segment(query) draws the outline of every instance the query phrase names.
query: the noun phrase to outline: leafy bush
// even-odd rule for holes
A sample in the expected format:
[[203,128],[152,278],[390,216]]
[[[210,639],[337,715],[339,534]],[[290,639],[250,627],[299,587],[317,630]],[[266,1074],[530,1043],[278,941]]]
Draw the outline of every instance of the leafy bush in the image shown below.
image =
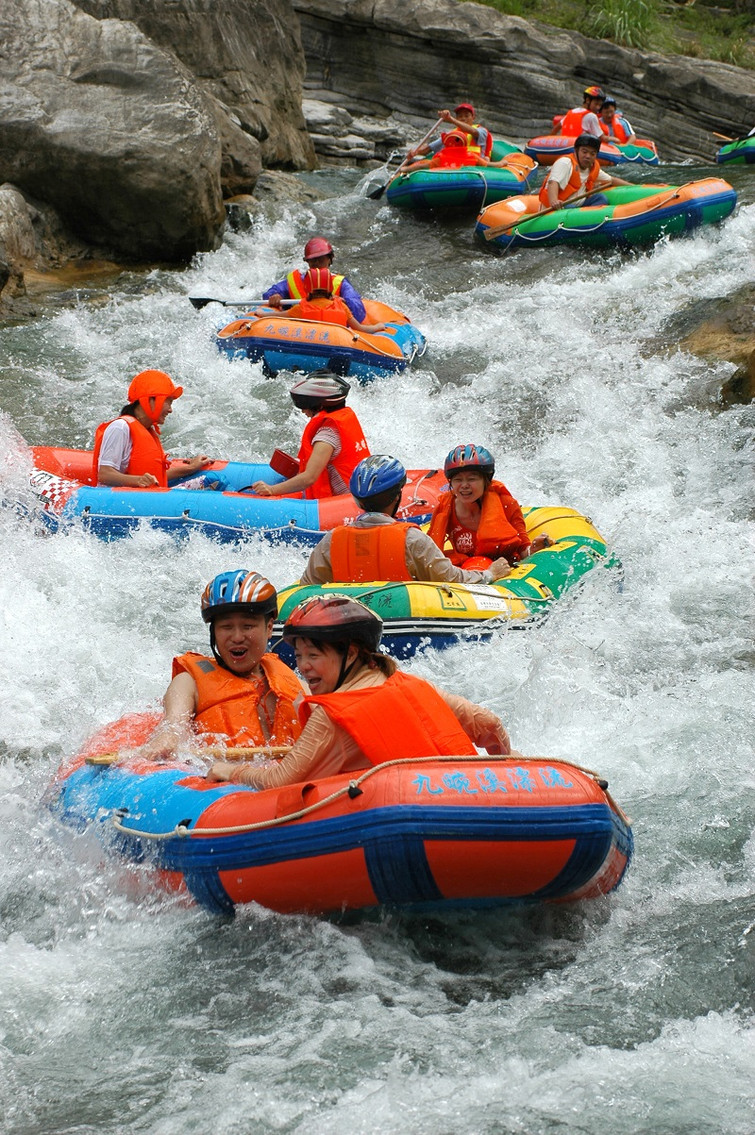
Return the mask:
[[585,33],[600,38],[607,38],[625,46],[643,48],[649,45],[656,18],[656,9],[654,0],[603,0],[593,11],[584,26]]

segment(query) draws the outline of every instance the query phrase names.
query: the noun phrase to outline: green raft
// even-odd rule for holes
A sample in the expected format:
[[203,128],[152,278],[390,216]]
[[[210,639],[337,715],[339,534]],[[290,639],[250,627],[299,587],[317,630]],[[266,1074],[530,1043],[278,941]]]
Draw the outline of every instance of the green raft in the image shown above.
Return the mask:
[[296,605],[311,596],[335,592],[360,599],[383,619],[383,645],[393,657],[408,658],[425,645],[441,649],[464,640],[489,638],[507,626],[520,627],[541,621],[565,591],[575,588],[596,565],[617,568],[619,563],[607,553],[606,543],[589,519],[574,509],[559,507],[536,507],[522,509],[530,538],[546,533],[554,543],[520,563],[508,576],[494,584],[461,585],[417,581],[395,582],[376,581],[356,584],[292,585],[279,592],[279,617],[273,629],[273,640],[283,658],[289,648],[281,640],[283,623]]

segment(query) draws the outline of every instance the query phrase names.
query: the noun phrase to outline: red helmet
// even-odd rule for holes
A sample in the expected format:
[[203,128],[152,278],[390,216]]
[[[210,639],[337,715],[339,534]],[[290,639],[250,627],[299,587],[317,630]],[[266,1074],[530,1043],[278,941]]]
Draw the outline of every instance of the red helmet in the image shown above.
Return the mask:
[[[175,399],[181,396],[183,392],[183,388],[174,384],[169,375],[163,371],[150,369],[141,372],[132,379],[127,394],[129,404],[138,403],[147,416],[153,423],[157,422],[163,409],[164,404],[167,398]],[[154,408],[150,407],[150,398],[154,398]]]
[[592,85],[584,89],[583,98],[592,98],[605,99],[605,92],[597,85]]
[[462,103],[457,105],[454,112],[457,116],[460,111],[466,111],[470,113],[474,117],[475,109],[474,111],[474,106],[468,103]]
[[315,292],[320,291],[325,293],[330,297],[333,292],[333,286],[334,278],[329,269],[323,268],[310,268],[304,277],[305,293],[308,298]]
[[312,596],[298,605],[287,618],[283,630],[283,638],[289,642],[298,638],[304,638],[317,642],[345,642],[366,647],[371,651],[377,651],[382,634],[382,619],[364,604],[345,595],[334,593]]
[[307,261],[327,255],[333,257],[334,251],[330,243],[322,237],[316,237],[309,240],[304,249],[303,258]]

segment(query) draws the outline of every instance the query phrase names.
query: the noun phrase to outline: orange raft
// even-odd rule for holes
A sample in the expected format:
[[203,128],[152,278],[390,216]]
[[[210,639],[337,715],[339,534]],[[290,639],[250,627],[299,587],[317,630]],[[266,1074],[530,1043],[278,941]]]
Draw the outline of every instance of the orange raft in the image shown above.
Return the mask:
[[383,907],[422,910],[483,907],[592,898],[613,890],[620,883],[632,855],[631,827],[597,775],[567,761],[544,758],[469,756],[390,761],[362,772],[258,792],[242,785],[210,784],[185,765],[149,763],[136,757],[112,764],[112,749],[146,739],[158,719],[153,715],[133,715],[101,731],[73,761],[62,769],[48,793],[48,803],[68,826],[94,828],[105,844],[134,862],[150,861],[164,885],[187,889],[197,902],[216,914],[232,914],[236,905],[254,901],[275,911],[320,914]]

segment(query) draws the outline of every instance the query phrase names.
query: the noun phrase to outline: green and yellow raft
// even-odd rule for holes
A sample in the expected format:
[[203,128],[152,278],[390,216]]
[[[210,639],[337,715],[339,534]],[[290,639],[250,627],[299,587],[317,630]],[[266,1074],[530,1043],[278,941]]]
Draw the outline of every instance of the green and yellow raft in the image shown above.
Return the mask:
[[461,585],[418,581],[396,582],[376,581],[356,584],[292,585],[279,592],[279,616],[272,635],[283,658],[289,648],[280,641],[283,624],[295,605],[313,595],[335,592],[358,598],[383,619],[383,645],[393,657],[408,658],[425,645],[441,649],[465,640],[488,638],[505,627],[523,627],[543,620],[556,600],[582,582],[586,574],[597,565],[618,568],[618,561],[607,552],[606,543],[589,518],[574,509],[559,507],[535,507],[523,510],[529,536],[548,535],[554,543],[520,563],[507,577],[494,584]]

